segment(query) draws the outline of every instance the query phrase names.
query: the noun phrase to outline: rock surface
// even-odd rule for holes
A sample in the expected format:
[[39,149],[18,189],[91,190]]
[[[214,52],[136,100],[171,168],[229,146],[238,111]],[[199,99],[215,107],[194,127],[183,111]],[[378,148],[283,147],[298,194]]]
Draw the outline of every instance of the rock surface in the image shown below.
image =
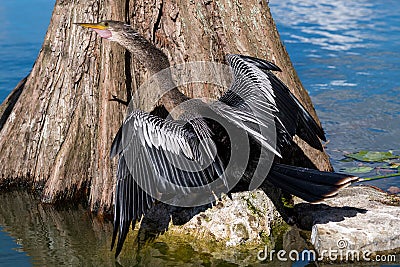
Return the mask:
[[311,241],[315,248],[316,252],[326,260],[334,260],[335,256],[340,260],[352,260],[352,256],[356,262],[358,257],[360,261],[372,259],[375,254],[393,254],[400,249],[400,197],[387,194],[370,187],[360,186],[347,188],[341,191],[337,197],[329,199],[322,203],[314,205],[306,203],[297,204],[295,208],[300,225],[304,228],[312,228]]
[[[358,186],[344,189],[335,197],[318,204],[312,204],[296,201],[294,208],[294,217],[299,227],[290,227],[284,222],[275,205],[262,190],[248,191],[231,194],[231,198],[225,196],[211,207],[203,207],[196,209],[177,209],[161,207],[152,211],[142,222],[138,237],[145,238],[148,229],[154,229],[156,224],[165,219],[156,232],[163,233],[157,240],[166,246],[172,251],[176,245],[185,244],[190,247],[191,251],[228,262],[242,265],[251,264],[276,263],[281,265],[285,263],[276,258],[278,251],[283,250],[289,267],[291,262],[289,258],[291,251],[295,251],[301,254],[305,249],[316,253],[314,258],[319,261],[344,261],[349,260],[361,264],[364,260],[376,260],[376,254],[385,255],[395,255],[389,263],[400,262],[400,256],[395,254],[400,251],[400,200],[399,196],[389,195],[370,187]],[[261,249],[266,251],[261,254],[267,256],[266,261],[260,260],[257,256]]]
[[273,203],[262,190],[255,190],[236,193],[233,193],[230,198],[226,195],[211,208],[194,216],[190,221],[183,225],[178,227],[174,227],[169,231],[193,235],[201,238],[212,239],[223,244],[228,247],[246,243],[260,243],[263,236],[270,236],[272,226],[277,220],[281,218]]
[[[271,200],[263,190],[258,190],[233,193],[228,196],[224,195],[212,206],[206,206],[195,208],[179,208],[158,204],[142,220],[137,236],[139,243],[146,243],[146,239],[157,237],[156,244],[161,244],[170,250],[180,254],[183,247],[193,259],[187,259],[187,262],[202,262],[204,257],[216,262],[237,264],[245,266],[249,264],[261,263],[257,258],[258,250],[263,250],[265,246],[275,248],[275,240],[271,240],[271,236],[280,235],[275,232],[287,231],[287,225],[282,226],[282,218]],[[161,255],[157,249],[147,247],[149,255]]]

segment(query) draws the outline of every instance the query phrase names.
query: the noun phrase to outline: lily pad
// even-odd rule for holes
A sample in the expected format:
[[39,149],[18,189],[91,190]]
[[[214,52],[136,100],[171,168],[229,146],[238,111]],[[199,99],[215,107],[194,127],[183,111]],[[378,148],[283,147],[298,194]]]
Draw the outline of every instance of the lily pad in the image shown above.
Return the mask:
[[382,166],[379,167],[381,168],[388,169],[392,169],[396,170],[396,169],[400,170],[400,163],[396,162],[390,162],[390,163],[382,165]]
[[353,167],[343,168],[339,171],[346,173],[351,173],[356,174],[367,173],[375,169],[373,167],[365,166],[360,166],[358,167]]
[[390,151],[385,152],[373,151],[362,150],[356,153],[346,154],[345,156],[349,158],[352,158],[356,160],[368,162],[382,162],[386,160],[395,159],[396,159],[400,158],[400,156],[396,155],[395,155]]

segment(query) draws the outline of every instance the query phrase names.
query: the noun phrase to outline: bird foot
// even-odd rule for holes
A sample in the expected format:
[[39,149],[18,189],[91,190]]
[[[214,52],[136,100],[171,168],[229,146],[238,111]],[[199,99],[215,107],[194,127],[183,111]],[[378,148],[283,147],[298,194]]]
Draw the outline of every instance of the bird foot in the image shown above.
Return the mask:
[[110,101],[114,101],[124,105],[127,106],[129,105],[128,101],[125,101],[119,98],[115,95],[112,95],[112,98],[108,100]]

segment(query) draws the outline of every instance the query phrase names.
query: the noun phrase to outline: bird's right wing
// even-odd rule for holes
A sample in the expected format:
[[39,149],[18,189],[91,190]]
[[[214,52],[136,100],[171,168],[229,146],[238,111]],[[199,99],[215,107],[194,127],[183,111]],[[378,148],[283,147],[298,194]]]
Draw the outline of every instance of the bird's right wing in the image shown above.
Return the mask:
[[186,197],[191,201],[196,201],[194,196],[187,197],[183,194],[190,194],[192,187],[203,187],[207,188],[208,184],[223,176],[224,167],[215,150],[206,124],[200,119],[195,119],[185,124],[170,120],[165,120],[139,110],[133,110],[125,121],[114,140],[111,151],[111,156],[120,154],[117,176],[117,184],[114,199],[114,225],[113,244],[119,231],[116,255],[120,252],[131,223],[140,220],[141,216],[146,213],[153,203],[155,198],[168,201]]
[[213,180],[213,172],[209,173],[207,167],[212,167],[220,173],[220,164],[215,162],[216,154],[216,149],[212,139],[210,137],[211,134],[206,123],[201,119],[194,119],[187,122],[183,122],[171,120],[166,120],[139,110],[133,110],[124,122],[120,141],[119,145],[120,149],[115,149],[113,144],[112,151],[119,151],[125,155],[128,166],[136,166],[138,158],[144,156],[149,159],[152,167],[150,171],[155,171],[155,175],[161,178],[156,181],[160,183],[167,181],[180,186],[194,187],[203,185]]
[[129,230],[131,223],[133,228],[137,220],[139,220],[153,205],[155,200],[140,187],[133,177],[131,172],[127,165],[124,155],[122,153],[119,158],[117,172],[117,180],[114,198],[114,213],[113,232],[111,248],[114,247],[117,235],[119,232],[115,256],[117,257],[121,251]]

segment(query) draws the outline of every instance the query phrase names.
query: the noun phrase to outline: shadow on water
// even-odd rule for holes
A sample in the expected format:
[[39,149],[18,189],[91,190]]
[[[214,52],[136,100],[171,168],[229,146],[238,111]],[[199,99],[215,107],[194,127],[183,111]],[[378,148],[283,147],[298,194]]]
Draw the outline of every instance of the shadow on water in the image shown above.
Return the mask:
[[0,192],[0,242],[0,251],[10,251],[6,253],[0,253],[0,266],[130,266],[185,266],[189,265],[196,266],[206,266],[210,264],[217,266],[237,266],[229,262],[218,258],[214,258],[211,254],[196,251],[187,240],[180,239],[167,241],[164,239],[146,244],[138,251],[134,249],[137,244],[138,229],[130,233],[121,254],[116,261],[114,255],[115,251],[110,251],[112,231],[112,223],[100,219],[93,216],[83,207],[56,207],[41,203],[32,195],[24,191]]
[[[1,253],[0,266],[105,266],[174,266],[178,265],[207,266],[237,266],[222,259],[223,255],[215,257],[208,252],[200,252],[195,250],[188,239],[182,238],[171,240],[161,239],[146,245],[141,249],[139,254],[134,255],[134,244],[138,230],[131,232],[120,256],[116,262],[114,255],[114,251],[110,251],[112,228],[112,223],[103,221],[93,216],[82,207],[56,207],[40,203],[34,196],[24,191],[0,192],[0,243],[0,251],[10,251],[10,253]],[[245,251],[244,253],[253,254],[253,262],[257,263],[256,252]]]

